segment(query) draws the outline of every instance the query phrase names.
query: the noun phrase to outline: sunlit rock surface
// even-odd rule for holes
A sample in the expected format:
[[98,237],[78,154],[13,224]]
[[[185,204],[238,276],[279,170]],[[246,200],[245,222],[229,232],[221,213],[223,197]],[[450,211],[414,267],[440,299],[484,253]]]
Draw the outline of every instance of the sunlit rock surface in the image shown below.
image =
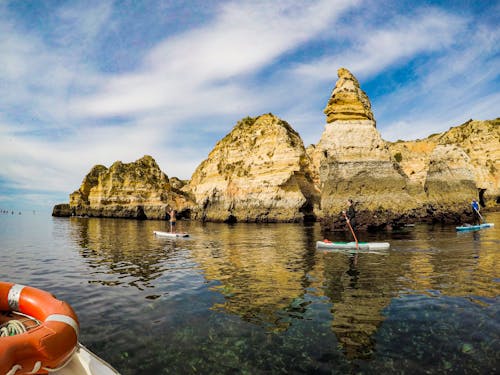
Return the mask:
[[166,219],[169,207],[175,208],[179,211],[189,209],[191,204],[187,195],[171,187],[167,175],[161,171],[154,159],[150,156],[146,156],[132,163],[115,162],[109,169],[101,165],[94,166],[84,179],[79,189],[71,194],[69,204],[72,215],[83,216],[108,217],[117,217],[143,219]]
[[460,147],[453,145],[437,145],[430,156],[429,167],[424,186],[426,196],[428,211],[438,215],[447,215],[446,212],[453,212],[456,214],[463,214],[462,220],[466,220],[470,201],[477,196],[477,190],[472,171],[470,167],[470,159]]
[[[476,186],[479,190],[479,196],[486,207],[499,207],[500,201],[500,119],[484,121],[471,120],[459,126],[453,127],[445,132],[432,135],[422,140],[408,141],[388,142],[388,146],[392,155],[396,159],[407,176],[413,181],[423,186],[428,178],[427,173],[431,173],[430,180],[436,179],[436,164],[430,169],[431,156],[438,145],[458,146],[464,153],[460,159],[466,163],[461,166],[462,169],[469,169],[472,174]],[[450,165],[456,165],[457,161],[450,152]],[[441,160],[443,168],[447,164],[446,160]],[[477,192],[472,196],[477,198]],[[441,197],[446,200],[451,197]]]
[[[392,157],[384,141],[377,130],[368,97],[359,87],[358,81],[345,69],[339,69],[339,78],[325,111],[327,115],[327,123],[320,140],[312,153],[313,165],[319,166],[319,174],[321,194],[321,208],[325,226],[332,228],[340,226],[345,227],[339,214],[346,206],[347,199],[352,198],[356,203],[356,208],[359,213],[357,220],[357,227],[380,226],[399,219],[420,206],[416,196],[418,192]],[[339,96],[343,97],[344,93],[348,93],[348,106],[346,100],[334,99]]]
[[248,222],[296,222],[314,219],[314,207],[319,203],[319,193],[314,185],[310,169],[310,161],[299,134],[286,122],[271,114],[267,114],[254,118],[246,118],[237,123],[231,132],[218,142],[215,147],[195,171],[190,182],[191,190],[198,205],[194,218],[211,221]]
[[475,121],[471,120],[459,126],[452,128],[446,132],[433,137],[428,138],[434,140],[441,145],[456,145],[465,151],[466,155],[470,158],[469,167],[471,167],[477,188],[482,190],[482,196],[487,206],[499,205],[500,191],[500,119],[486,121]]
[[324,229],[347,230],[341,214],[349,197],[355,201],[358,229],[377,229],[423,221],[466,222],[471,220],[470,200],[477,197],[485,208],[500,209],[500,119],[485,121],[471,121],[421,140],[390,142],[384,141],[377,129],[369,98],[361,88],[357,79],[346,68],[339,68],[337,81],[324,111],[327,121],[318,143],[305,148],[299,134],[285,121],[271,114],[241,120],[215,147],[194,172],[190,181],[168,178],[160,169],[152,157],[148,156],[128,164],[116,162],[109,168],[97,164],[85,177],[79,189],[70,195],[70,203],[53,206],[53,216],[85,215],[103,217],[124,217],[144,219],[166,219],[168,207],[175,207],[182,216],[200,220],[220,222],[298,222],[321,219]]
[[346,68],[340,68],[338,71],[338,80],[324,111],[327,117],[327,124],[335,121],[366,120],[370,120],[375,121],[371,109],[371,105],[367,95],[360,87],[358,80]]

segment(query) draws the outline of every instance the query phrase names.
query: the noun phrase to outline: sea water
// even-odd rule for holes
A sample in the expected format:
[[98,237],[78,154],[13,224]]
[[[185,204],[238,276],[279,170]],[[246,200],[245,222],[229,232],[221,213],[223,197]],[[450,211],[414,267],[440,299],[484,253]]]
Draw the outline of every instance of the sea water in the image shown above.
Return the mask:
[[374,373],[378,374],[453,373],[482,374],[499,373],[500,351],[500,213],[487,214],[486,218],[497,226],[475,232],[457,233],[452,225],[416,225],[396,232],[358,233],[359,241],[390,241],[391,250],[374,253],[325,252],[315,248],[316,241],[327,237],[331,240],[351,240],[348,233],[334,235],[321,232],[319,225],[281,224],[220,224],[179,221],[177,230],[189,232],[192,237],[175,239],[154,237],[153,230],[169,231],[169,222],[87,218],[57,218],[32,212],[0,214],[0,280],[41,288],[70,303],[77,313],[81,327],[80,342],[125,374],[233,374]]

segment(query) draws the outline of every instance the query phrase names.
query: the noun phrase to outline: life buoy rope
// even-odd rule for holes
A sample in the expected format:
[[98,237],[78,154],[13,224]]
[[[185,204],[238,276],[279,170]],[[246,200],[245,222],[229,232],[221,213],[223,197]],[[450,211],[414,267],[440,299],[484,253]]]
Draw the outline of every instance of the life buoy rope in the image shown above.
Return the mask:
[[19,284],[0,282],[0,311],[14,311],[32,317],[40,323],[37,327],[15,335],[0,337],[0,374],[12,375],[33,374],[41,374],[59,370],[69,361],[78,347],[79,323],[76,315],[71,307],[66,303],[57,299],[51,294],[43,290]]

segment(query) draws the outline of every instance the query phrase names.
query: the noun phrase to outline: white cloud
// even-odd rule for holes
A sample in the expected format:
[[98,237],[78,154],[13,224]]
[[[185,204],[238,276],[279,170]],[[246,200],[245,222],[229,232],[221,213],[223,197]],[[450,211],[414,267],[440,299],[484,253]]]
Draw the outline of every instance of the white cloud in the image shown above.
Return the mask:
[[[471,118],[481,120],[492,119],[498,117],[498,106],[500,95],[497,90],[495,82],[498,78],[500,58],[484,51],[491,51],[500,43],[500,32],[496,29],[491,29],[487,34],[483,27],[473,30],[466,29],[459,36],[462,41],[458,47],[420,66],[418,70],[418,75],[412,82],[408,82],[393,92],[379,98],[375,104],[378,111],[382,133],[383,137],[391,140],[402,139],[422,138],[434,133],[446,130],[450,127],[458,125]],[[463,34],[467,34],[467,39],[461,38]]]
[[358,28],[355,33],[349,36],[348,44],[340,46],[336,53],[310,63],[300,64],[292,70],[299,78],[320,81],[326,79],[331,75],[332,67],[346,67],[360,78],[372,76],[377,74],[394,65],[400,65],[419,54],[442,50],[455,43],[455,38],[465,23],[464,19],[445,13],[439,9],[430,8],[410,16],[403,16],[390,20],[382,25],[367,24]]
[[[227,101],[247,101],[251,103],[255,101],[241,85],[245,83],[245,75],[254,72],[271,63],[280,55],[307,41],[331,25],[340,12],[358,3],[350,1],[322,1],[298,4],[292,1],[286,2],[242,2],[237,4],[229,3],[221,8],[218,17],[211,22],[199,28],[167,39],[155,47],[146,58],[142,68],[139,72],[111,77],[102,85],[100,92],[77,100],[73,104],[73,108],[82,115],[107,116],[127,115],[155,110],[164,111],[179,108],[188,116],[193,109],[191,103],[196,100],[197,106],[207,104],[202,110],[209,113],[226,112],[221,106]],[[241,81],[239,85],[227,80],[238,76]]]

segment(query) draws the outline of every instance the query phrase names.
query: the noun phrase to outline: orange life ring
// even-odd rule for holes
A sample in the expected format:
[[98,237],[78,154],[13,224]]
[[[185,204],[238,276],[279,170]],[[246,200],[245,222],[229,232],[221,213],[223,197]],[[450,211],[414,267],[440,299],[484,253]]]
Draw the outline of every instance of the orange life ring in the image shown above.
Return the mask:
[[58,300],[51,293],[35,288],[7,282],[0,282],[0,311],[16,311],[32,317],[39,321],[40,325],[24,333],[12,336],[0,337],[0,374],[16,375],[27,374],[44,374],[65,364],[76,350],[78,345],[79,323],[76,315],[71,307],[65,302]]

